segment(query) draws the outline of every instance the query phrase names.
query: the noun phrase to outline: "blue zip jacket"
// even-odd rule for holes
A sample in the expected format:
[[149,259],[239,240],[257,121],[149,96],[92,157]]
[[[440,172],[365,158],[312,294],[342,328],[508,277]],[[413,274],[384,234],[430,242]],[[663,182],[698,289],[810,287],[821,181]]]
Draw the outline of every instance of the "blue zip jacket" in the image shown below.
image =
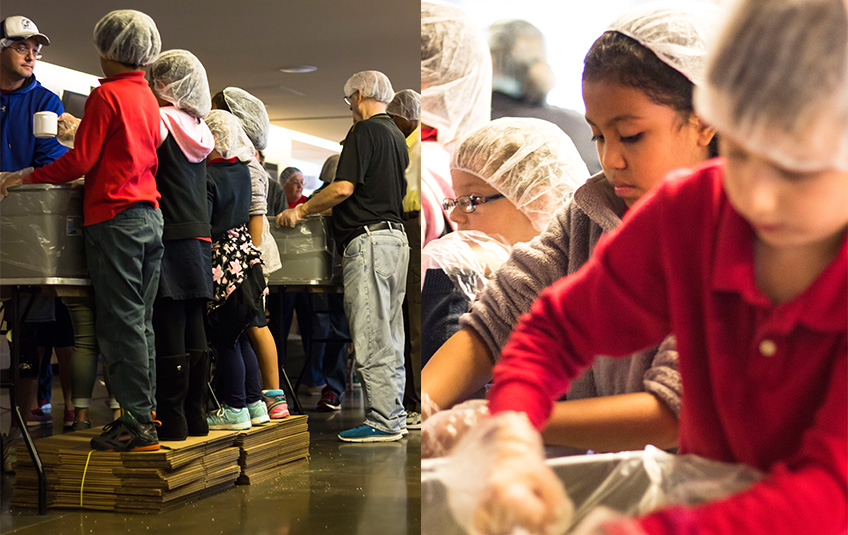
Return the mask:
[[0,93],[0,153],[0,171],[16,171],[30,166],[38,168],[52,162],[68,150],[58,142],[56,138],[36,138],[33,134],[33,114],[40,111],[52,111],[60,116],[64,111],[62,103],[56,95],[44,87],[32,75],[20,89],[6,93]]

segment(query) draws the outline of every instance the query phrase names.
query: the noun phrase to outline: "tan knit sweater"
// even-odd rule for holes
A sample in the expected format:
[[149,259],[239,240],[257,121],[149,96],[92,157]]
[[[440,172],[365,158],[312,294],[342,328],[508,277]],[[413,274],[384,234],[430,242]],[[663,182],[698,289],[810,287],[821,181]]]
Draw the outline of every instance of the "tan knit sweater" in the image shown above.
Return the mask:
[[[617,227],[627,207],[617,196],[603,174],[599,172],[576,191],[572,200],[560,208],[546,230],[530,242],[516,245],[508,261],[502,266],[468,313],[460,317],[461,326],[470,328],[480,335],[496,359],[521,315],[527,312],[540,292],[560,278],[576,271],[586,263],[601,235]],[[677,363],[677,353],[673,337],[669,336],[658,348],[651,348],[624,358],[596,357],[593,366],[571,384],[567,399],[575,399],[646,391],[655,395],[679,415],[682,388]]]

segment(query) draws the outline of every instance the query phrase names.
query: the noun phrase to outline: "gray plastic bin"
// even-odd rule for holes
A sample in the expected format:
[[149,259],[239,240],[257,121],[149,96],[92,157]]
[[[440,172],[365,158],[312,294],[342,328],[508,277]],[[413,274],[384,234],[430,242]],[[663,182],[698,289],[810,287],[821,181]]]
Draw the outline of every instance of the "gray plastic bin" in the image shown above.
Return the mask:
[[341,284],[341,258],[336,252],[335,242],[332,235],[332,224],[329,216],[310,216],[299,221],[294,228],[284,227],[277,228],[274,218],[269,217],[270,231],[276,242],[279,251],[282,268],[270,274],[269,279],[270,284],[310,285],[327,284]]
[[88,278],[84,249],[83,226],[83,188],[81,183],[59,185],[41,184],[26,184],[10,188],[8,197],[0,201],[0,278],[7,279],[34,278]]

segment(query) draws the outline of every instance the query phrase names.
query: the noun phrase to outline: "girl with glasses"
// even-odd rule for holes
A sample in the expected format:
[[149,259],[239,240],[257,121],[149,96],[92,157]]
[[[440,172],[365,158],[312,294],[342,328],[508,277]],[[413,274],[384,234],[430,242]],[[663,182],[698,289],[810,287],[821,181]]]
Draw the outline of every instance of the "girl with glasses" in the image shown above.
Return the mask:
[[529,118],[503,118],[491,122],[473,131],[460,140],[453,154],[450,169],[454,190],[459,197],[444,199],[443,206],[459,230],[429,243],[422,252],[422,269],[425,274],[422,292],[422,362],[426,362],[445,341],[459,329],[459,316],[467,311],[492,274],[508,256],[513,244],[529,241],[542,232],[558,206],[569,198],[588,172],[573,143],[558,127],[546,121]]

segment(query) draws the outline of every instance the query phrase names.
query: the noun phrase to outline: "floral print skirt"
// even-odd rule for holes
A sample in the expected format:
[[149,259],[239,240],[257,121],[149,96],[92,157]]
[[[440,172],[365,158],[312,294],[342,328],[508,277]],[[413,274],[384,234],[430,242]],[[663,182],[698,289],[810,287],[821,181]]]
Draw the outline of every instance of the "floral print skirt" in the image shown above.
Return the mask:
[[212,243],[212,269],[214,289],[214,299],[209,305],[210,311],[222,305],[236,288],[243,282],[249,268],[257,263],[262,264],[260,251],[252,242],[246,224],[229,229],[224,236]]

